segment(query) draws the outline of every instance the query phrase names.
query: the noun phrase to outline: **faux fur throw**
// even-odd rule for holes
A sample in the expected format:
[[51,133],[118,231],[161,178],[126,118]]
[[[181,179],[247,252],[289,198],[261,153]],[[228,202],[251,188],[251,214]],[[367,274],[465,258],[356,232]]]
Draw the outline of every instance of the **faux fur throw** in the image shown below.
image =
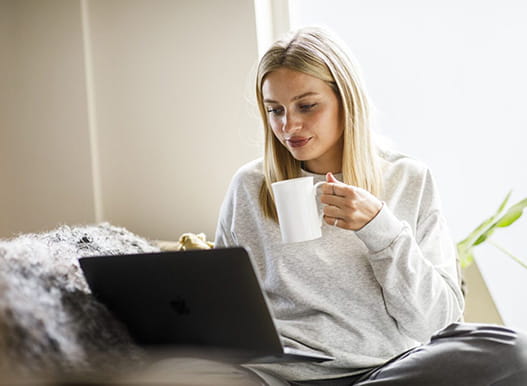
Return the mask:
[[10,240],[0,240],[0,371],[28,373],[41,371],[64,372],[104,371],[123,363],[129,364],[142,361],[143,353],[132,341],[125,327],[114,318],[105,307],[92,296],[79,266],[78,257],[105,254],[116,254],[159,251],[156,245],[124,229],[106,224],[72,227],[64,226],[47,233],[22,235]]

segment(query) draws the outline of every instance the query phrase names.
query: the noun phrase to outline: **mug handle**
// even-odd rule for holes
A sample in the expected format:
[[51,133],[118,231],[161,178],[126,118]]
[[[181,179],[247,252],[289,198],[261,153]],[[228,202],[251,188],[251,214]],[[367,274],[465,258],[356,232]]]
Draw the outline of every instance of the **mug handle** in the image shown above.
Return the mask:
[[[315,200],[316,200],[317,192],[318,188],[323,184],[327,182],[325,181],[321,181],[313,185],[313,195],[315,196]],[[323,221],[323,213],[320,213],[318,217],[319,217],[319,226],[322,227]],[[317,213],[318,211],[318,204],[317,206]]]

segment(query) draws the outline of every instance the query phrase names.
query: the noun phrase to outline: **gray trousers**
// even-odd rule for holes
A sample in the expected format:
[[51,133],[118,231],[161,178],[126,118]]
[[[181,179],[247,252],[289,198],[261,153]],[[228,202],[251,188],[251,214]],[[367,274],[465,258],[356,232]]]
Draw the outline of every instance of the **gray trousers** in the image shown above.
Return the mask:
[[174,358],[159,362],[148,371],[132,372],[125,378],[119,381],[133,380],[133,384],[167,384],[181,386],[208,386],[213,385],[238,386],[277,386],[292,385],[337,386],[347,385],[362,386],[382,386],[389,385],[424,386],[527,386],[527,334],[499,326],[479,324],[454,323],[432,337],[429,343],[417,347],[406,352],[378,367],[364,370],[360,375],[329,380],[295,381],[288,381],[277,378],[273,375],[236,365],[213,360],[190,358]]
[[527,334],[500,326],[480,324],[454,323],[433,336],[430,342],[410,350],[376,368],[370,369],[361,375],[330,380],[290,382],[291,385],[310,385],[339,386],[344,385],[367,386],[401,385],[410,386],[527,386]]

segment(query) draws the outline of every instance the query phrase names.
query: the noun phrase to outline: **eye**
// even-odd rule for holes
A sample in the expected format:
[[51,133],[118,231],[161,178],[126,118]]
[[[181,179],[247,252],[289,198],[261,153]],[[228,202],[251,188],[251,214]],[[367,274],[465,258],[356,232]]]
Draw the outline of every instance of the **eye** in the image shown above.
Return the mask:
[[268,108],[267,106],[267,111],[269,114],[278,115],[282,114],[283,112],[283,108],[279,107],[273,107],[269,106]]
[[317,106],[317,103],[313,103],[311,104],[304,104],[300,105],[300,110],[304,112],[308,112],[310,111]]

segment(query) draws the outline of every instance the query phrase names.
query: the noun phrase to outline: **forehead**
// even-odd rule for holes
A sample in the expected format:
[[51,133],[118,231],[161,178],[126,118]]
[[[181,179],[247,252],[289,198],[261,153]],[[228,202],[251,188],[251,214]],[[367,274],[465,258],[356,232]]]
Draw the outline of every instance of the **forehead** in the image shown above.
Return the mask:
[[302,72],[296,71],[286,68],[280,68],[269,73],[264,79],[262,86],[263,99],[270,99],[283,102],[288,101],[296,96],[309,92],[314,92],[320,94],[331,93],[332,89],[323,81],[315,77]]

